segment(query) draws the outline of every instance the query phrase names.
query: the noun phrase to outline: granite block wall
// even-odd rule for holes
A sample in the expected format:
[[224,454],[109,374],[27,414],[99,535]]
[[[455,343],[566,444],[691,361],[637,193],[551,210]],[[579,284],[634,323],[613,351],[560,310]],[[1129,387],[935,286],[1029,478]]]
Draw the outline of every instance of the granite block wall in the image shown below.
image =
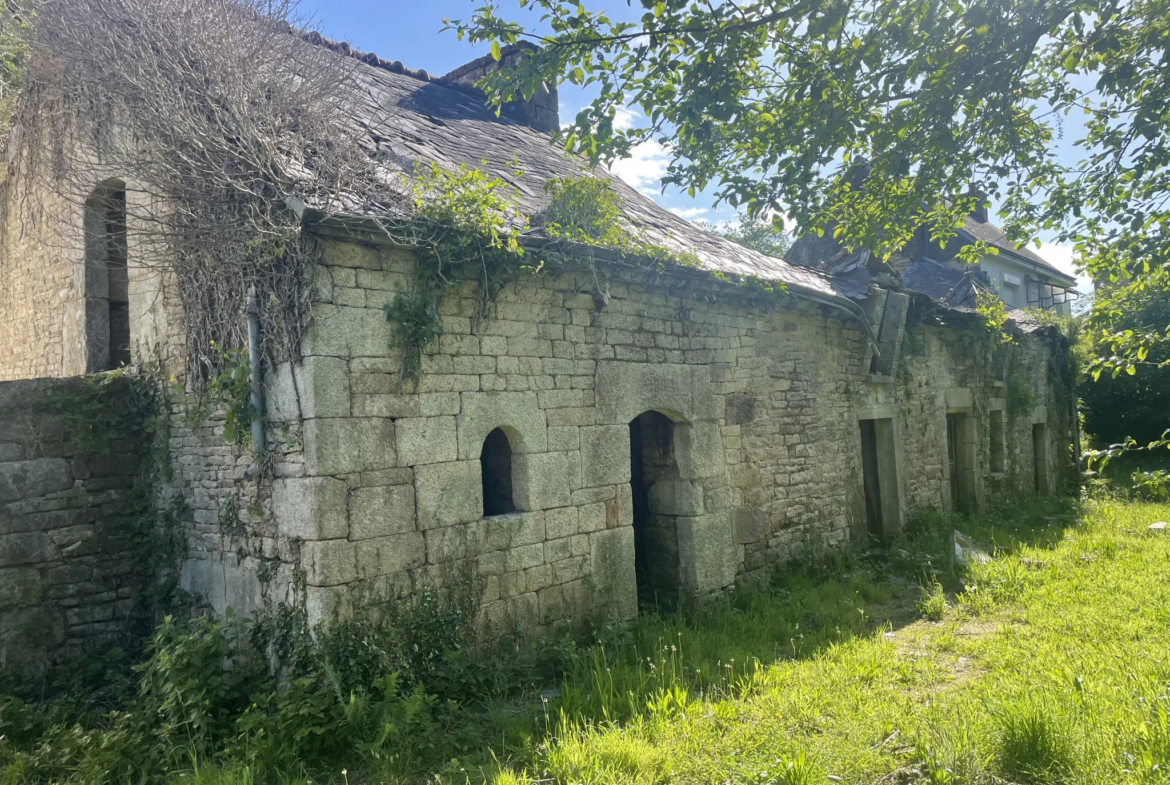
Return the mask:
[[[85,203],[90,194],[62,194],[36,178],[28,179],[14,170],[0,186],[0,381],[36,378],[63,378],[110,369],[109,345],[129,344],[132,362],[142,367],[159,362],[165,375],[181,372],[183,345],[180,301],[165,266],[143,262],[148,253],[142,246],[149,234],[141,225],[155,199],[143,187],[126,184],[128,212],[126,290],[115,296],[128,299],[129,336],[111,334],[125,329],[125,322],[101,317],[102,302],[110,293],[102,275],[95,275],[92,259],[87,276]],[[110,172],[108,182],[120,182],[117,172]],[[99,192],[102,184],[95,180],[92,187]]]
[[[214,423],[203,433],[176,428],[173,447],[194,513],[184,584],[222,608],[253,609],[268,601],[304,601],[313,621],[369,608],[474,573],[485,627],[520,623],[532,630],[597,612],[627,619],[638,611],[629,423],[645,411],[659,411],[673,422],[672,455],[679,474],[650,494],[660,513],[676,521],[675,569],[683,596],[705,596],[766,575],[812,542],[835,547],[866,537],[859,420],[886,417],[895,436],[898,500],[903,516],[951,503],[946,414],[969,414],[975,461],[968,467],[976,509],[1000,491],[1033,492],[1032,428],[1048,422],[1047,493],[1055,489],[1068,430],[1050,367],[1060,348],[1041,335],[1020,335],[1004,363],[989,333],[964,315],[909,325],[890,375],[869,374],[871,351],[856,322],[829,308],[791,297],[769,312],[751,308],[735,291],[673,275],[609,280],[609,304],[599,309],[591,275],[526,275],[498,292],[478,325],[475,285],[456,285],[442,298],[443,334],[424,354],[418,382],[403,378],[401,358],[382,307],[413,280],[415,260],[410,251],[356,238],[325,237],[325,263],[316,272],[317,303],[299,364],[277,364],[266,375],[271,480],[251,484],[239,481],[250,458],[214,439]],[[498,427],[509,438],[515,513],[484,517],[480,454],[487,436]],[[990,471],[990,413],[1005,410],[1005,467]]]

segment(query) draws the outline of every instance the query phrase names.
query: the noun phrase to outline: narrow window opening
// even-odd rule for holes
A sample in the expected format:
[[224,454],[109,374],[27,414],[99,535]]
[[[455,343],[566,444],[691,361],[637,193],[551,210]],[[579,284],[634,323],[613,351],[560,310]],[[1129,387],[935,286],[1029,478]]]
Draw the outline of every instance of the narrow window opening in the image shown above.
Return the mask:
[[1048,462],[1046,428],[1045,423],[1033,424],[1032,434],[1033,450],[1033,465],[1034,493],[1041,495],[1048,494]]
[[512,474],[512,451],[508,438],[502,429],[496,427],[485,439],[480,458],[483,495],[483,516],[487,517],[506,514],[516,511],[513,499]]
[[681,578],[677,519],[669,507],[669,488],[679,477],[673,450],[674,422],[657,411],[648,411],[634,419],[629,425],[631,448],[631,480],[635,550],[635,569],[639,606],[642,611],[669,610],[677,607],[681,600]]
[[1006,424],[1004,411],[1000,410],[990,411],[990,469],[992,473],[1004,473],[1006,469],[1006,453],[1005,436]]
[[967,412],[947,414],[947,441],[950,488],[950,497],[953,511],[970,513],[975,511],[975,498],[974,441],[971,430],[971,415]]
[[85,261],[86,371],[91,372],[109,370],[129,364],[131,360],[126,205],[125,187],[120,183],[110,182],[97,188],[86,202],[84,215]]

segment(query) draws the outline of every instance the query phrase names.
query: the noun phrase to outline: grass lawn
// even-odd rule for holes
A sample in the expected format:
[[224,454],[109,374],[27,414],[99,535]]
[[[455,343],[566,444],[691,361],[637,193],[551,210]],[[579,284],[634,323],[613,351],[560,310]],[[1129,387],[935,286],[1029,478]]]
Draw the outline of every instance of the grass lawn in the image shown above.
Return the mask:
[[[598,629],[590,642],[562,639],[529,652],[556,665],[550,676],[515,679],[510,687],[481,699],[396,702],[381,735],[355,737],[355,713],[347,713],[314,742],[312,754],[265,756],[275,737],[315,712],[330,716],[330,694],[295,685],[273,699],[282,707],[264,726],[236,726],[225,739],[197,754],[178,746],[165,764],[129,764],[133,778],[95,775],[108,752],[125,736],[159,737],[152,718],[100,723],[66,733],[59,726],[20,746],[0,741],[0,784],[123,781],[245,785],[253,783],[559,783],[727,783],[733,785],[964,783],[1170,783],[1170,531],[1148,531],[1150,522],[1170,519],[1170,507],[1117,501],[1025,500],[975,519],[923,515],[901,543],[865,553],[811,552],[805,560],[778,573],[770,584],[741,592],[688,615],[641,619],[634,627]],[[947,553],[954,526],[985,545],[993,558],[966,570],[952,570]],[[76,745],[66,762],[45,763],[68,738]],[[0,701],[0,735],[7,717]]]
[[[938,577],[950,585],[919,593],[900,576],[937,567],[940,528],[917,537],[893,564],[845,558],[823,566],[823,575],[779,582],[771,593],[747,595],[692,622],[646,624],[637,632],[643,664],[607,662],[598,656],[569,677],[564,691],[571,708],[594,701],[590,711],[550,711],[550,735],[535,746],[508,749],[515,760],[488,775],[493,782],[622,783],[1046,783],[1167,783],[1170,774],[1170,531],[1148,532],[1149,523],[1170,518],[1170,507],[1125,503],[1088,503],[1071,518],[1044,516],[1027,507],[965,524],[968,533],[996,546],[995,558],[955,583],[944,568]],[[727,672],[704,690],[702,670]],[[606,708],[614,719],[578,719]],[[824,627],[835,615],[842,629]],[[810,639],[801,627],[819,630]],[[860,631],[877,621],[875,633]]]

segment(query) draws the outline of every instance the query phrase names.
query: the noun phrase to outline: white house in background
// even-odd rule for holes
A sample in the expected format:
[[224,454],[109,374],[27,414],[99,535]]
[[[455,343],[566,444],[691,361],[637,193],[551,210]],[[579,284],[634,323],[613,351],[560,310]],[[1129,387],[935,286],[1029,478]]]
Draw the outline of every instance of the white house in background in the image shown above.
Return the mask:
[[1001,229],[988,221],[986,211],[982,210],[968,217],[959,235],[964,241],[981,240],[998,249],[998,254],[984,256],[978,266],[1009,308],[1024,308],[1033,307],[1053,310],[1063,316],[1071,316],[1071,302],[1078,297],[1075,277],[1058,269],[1029,248],[1015,245],[1006,237]]
[[[890,285],[925,294],[936,300],[944,300],[951,307],[973,307],[975,284],[995,291],[1010,309],[1040,308],[1052,310],[1061,315],[1071,315],[1071,302],[1078,297],[1075,277],[1060,270],[1026,247],[1015,245],[999,227],[989,221],[985,208],[968,216],[956,236],[943,248],[931,241],[929,228],[920,228],[904,249],[890,259],[888,268],[865,251],[850,252],[844,249],[826,231],[823,237],[803,235],[785,255],[788,261],[822,270],[837,277],[851,277],[859,285],[867,284],[871,276],[876,276],[882,285]],[[999,252],[985,255],[973,268],[955,258],[961,249],[980,240]],[[886,280],[891,268],[901,280]]]

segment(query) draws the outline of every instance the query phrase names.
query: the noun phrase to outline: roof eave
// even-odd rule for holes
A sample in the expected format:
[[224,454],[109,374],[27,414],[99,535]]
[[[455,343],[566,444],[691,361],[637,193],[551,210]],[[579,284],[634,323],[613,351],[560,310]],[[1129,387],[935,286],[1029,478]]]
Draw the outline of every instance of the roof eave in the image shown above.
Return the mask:
[[[359,232],[393,241],[385,226],[376,216],[335,213],[327,213],[307,205],[294,197],[286,197],[286,202],[302,222],[303,227],[308,231],[319,232],[343,239]],[[873,327],[858,304],[842,295],[818,290],[796,282],[777,280],[793,294],[844,311],[859,321],[868,339],[876,350],[877,338]],[[589,254],[590,258],[616,262],[622,261],[623,254],[608,249],[551,240],[542,237],[522,236],[520,241],[523,246],[535,249],[548,247],[554,243],[567,252],[578,251]],[[670,270],[684,274],[689,273],[710,272],[702,269],[673,264]]]

